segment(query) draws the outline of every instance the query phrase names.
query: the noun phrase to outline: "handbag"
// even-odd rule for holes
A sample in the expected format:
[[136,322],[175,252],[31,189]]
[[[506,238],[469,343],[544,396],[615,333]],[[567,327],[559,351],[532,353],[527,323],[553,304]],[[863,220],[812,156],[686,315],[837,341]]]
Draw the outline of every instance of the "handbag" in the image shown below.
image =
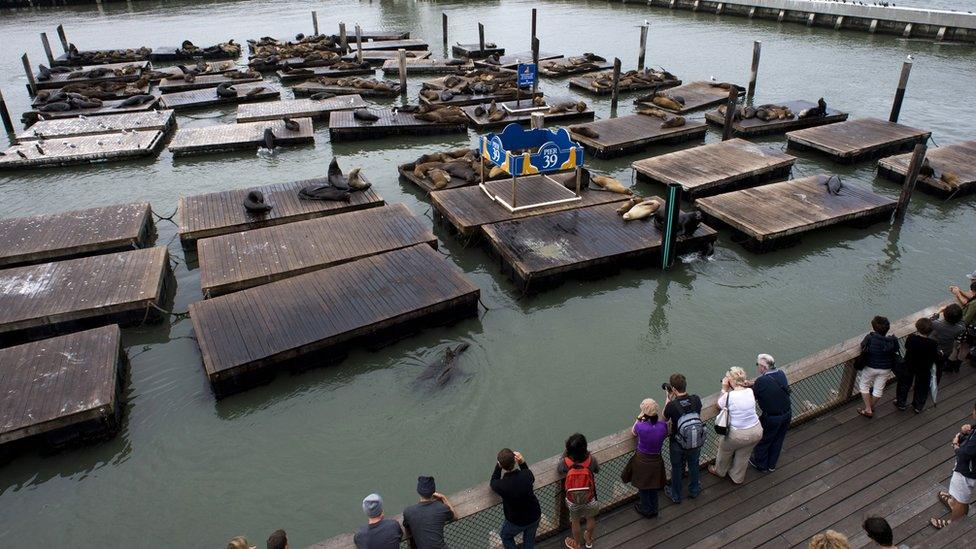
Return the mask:
[[716,433],[728,437],[730,430],[730,425],[729,402],[730,394],[726,392],[726,408],[721,409],[715,420],[714,429]]

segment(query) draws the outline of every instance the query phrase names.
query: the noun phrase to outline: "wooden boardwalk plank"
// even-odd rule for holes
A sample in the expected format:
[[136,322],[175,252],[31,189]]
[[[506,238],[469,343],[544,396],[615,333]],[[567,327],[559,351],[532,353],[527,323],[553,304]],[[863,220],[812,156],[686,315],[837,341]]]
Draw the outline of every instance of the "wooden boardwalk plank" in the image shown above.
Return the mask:
[[306,81],[293,86],[292,91],[296,97],[306,97],[323,92],[338,95],[346,95],[357,94],[366,97],[382,97],[391,98],[400,96],[400,87],[398,81],[384,81],[390,88],[390,90],[374,89],[370,88],[338,85],[333,77],[323,77],[319,79]]
[[164,108],[182,110],[218,105],[226,105],[280,98],[280,92],[265,83],[251,83],[233,86],[238,96],[229,98],[218,96],[215,88],[211,88],[164,94],[160,97],[160,105]]
[[[278,70],[277,74],[281,82],[286,85],[302,82],[315,78],[324,77],[339,77],[359,75],[371,75],[375,73],[375,69],[368,66],[363,67],[339,69],[332,65],[328,66]],[[414,58],[408,58],[409,61]]]
[[[493,68],[516,69],[518,64],[523,63],[533,63],[533,51],[522,51],[514,53],[499,56],[498,63],[492,63],[485,59],[480,59],[473,62],[477,67]],[[540,51],[538,59],[541,65],[545,61],[564,58],[563,54],[551,52]]]
[[[362,40],[372,40],[376,41],[387,40],[402,40],[410,38],[410,31],[392,30],[373,30],[361,29],[360,36]],[[333,34],[332,38],[334,42],[338,43],[341,38],[339,34]],[[353,31],[351,43],[355,43],[356,36]],[[347,39],[350,37],[347,34]]]
[[[363,50],[363,61],[372,65],[381,65],[390,59],[398,59],[398,52],[394,50]],[[407,58],[428,58],[433,54],[429,51],[406,50]],[[358,49],[354,51],[342,56],[340,60],[347,61],[358,61]]]
[[28,126],[40,120],[47,120],[73,118],[81,116],[94,116],[113,115],[123,113],[141,112],[145,111],[154,110],[161,101],[157,96],[152,99],[139,105],[127,106],[120,105],[125,100],[113,100],[103,101],[102,106],[100,107],[73,109],[68,111],[58,112],[43,112],[36,110],[27,111],[23,114],[23,118]]
[[211,297],[291,277],[373,255],[424,243],[436,248],[437,240],[431,231],[401,203],[357,211],[205,239],[198,242],[201,286],[205,297]]
[[361,42],[361,48],[355,42],[355,36],[353,40],[349,41],[349,46],[352,52],[357,52],[360,48],[363,52],[380,50],[389,51],[396,51],[400,49],[419,51],[427,51],[429,46],[427,42],[421,39],[409,38],[398,40],[387,40],[367,41]]
[[500,47],[490,41],[485,41],[485,46],[483,50],[479,42],[464,44],[458,43],[452,46],[452,56],[460,58],[464,58],[479,59],[487,57],[491,55],[497,55],[501,56],[505,54],[505,49]]
[[56,57],[51,66],[70,66],[74,67],[81,66],[86,63],[93,66],[114,64],[128,62],[141,62],[148,61],[152,50],[148,47],[123,48],[102,50],[80,50],[75,57],[69,57],[68,53],[64,53]]
[[[950,174],[955,176],[955,180],[920,175],[917,180],[917,184],[922,190],[942,197],[966,195],[976,190],[976,140],[927,149],[926,158],[932,168],[936,170],[935,175]],[[881,159],[878,164],[879,174],[902,185],[912,153],[906,153]]]
[[349,110],[367,107],[369,104],[359,95],[344,95],[322,100],[314,100],[308,98],[270,102],[243,104],[237,107],[237,123],[288,118],[306,117],[328,120],[331,112],[341,110]]
[[[149,65],[148,61],[136,61],[134,62],[114,63],[110,64],[85,66],[81,67],[72,67],[70,72],[64,72],[52,73],[50,79],[42,80],[39,72],[35,74],[35,80],[37,84],[37,89],[57,89],[69,84],[92,84],[118,81],[133,82],[139,79],[142,73]],[[105,68],[112,72],[96,77],[84,76],[94,69]]]
[[152,245],[156,234],[149,203],[129,203],[53,214],[0,219],[0,267],[10,267],[146,247]]
[[659,92],[662,96],[679,97],[684,98],[684,103],[681,109],[674,110],[657,105],[652,102],[653,95],[642,97],[637,100],[637,104],[664,110],[677,114],[683,114],[723,103],[728,100],[729,90],[720,87],[709,81],[695,81]]
[[586,61],[585,56],[572,56],[567,58],[554,59],[544,61],[540,60],[538,71],[540,75],[552,78],[566,77],[575,75],[608,70],[613,68],[612,63],[602,60]]
[[[474,63],[469,60],[430,58],[408,58],[406,60],[406,66],[407,74],[449,74],[473,70],[475,67]],[[399,64],[398,59],[386,59],[382,65],[382,70],[384,74],[388,76],[399,74]]]
[[432,135],[450,133],[467,133],[467,125],[463,123],[439,123],[420,120],[410,113],[394,112],[388,109],[374,108],[370,111],[379,116],[379,121],[365,121],[356,119],[351,111],[335,111],[330,113],[329,124],[329,131],[331,142],[349,141],[380,138],[396,135]]
[[[328,348],[396,326],[407,326],[422,318],[437,314],[471,315],[476,312],[479,291],[458,268],[428,245],[420,245],[380,254],[192,304],[190,314],[200,347],[205,371],[219,394],[225,392],[226,385],[246,373],[273,367],[284,361]],[[227,322],[235,322],[241,331],[218,330],[212,327]],[[272,324],[263,318],[275,318]]]
[[0,170],[62,166],[95,162],[120,160],[157,155],[164,142],[163,131],[148,131],[122,132],[45,140],[42,145],[39,141],[25,141],[9,148],[0,155]]
[[896,201],[861,188],[844,185],[837,196],[826,191],[827,175],[814,175],[793,180],[775,183],[698,199],[695,205],[710,219],[714,219],[745,234],[760,247],[773,241],[838,224],[866,218],[877,219],[889,216],[896,206]]
[[716,194],[756,184],[768,179],[788,175],[796,159],[788,154],[764,148],[741,139],[736,138],[727,141],[714,143],[670,153],[633,162],[632,165],[639,179],[662,184],[680,184],[688,198],[692,199]]
[[[611,95],[613,86],[600,86],[596,85],[597,80],[602,81],[612,80],[612,71],[586,74],[569,79],[569,87],[597,95]],[[652,82],[633,79],[628,83],[622,71],[618,92],[623,93],[635,91],[644,91],[661,90],[678,86],[683,82],[679,79],[664,75]]]
[[263,80],[263,76],[259,74],[255,76],[247,77],[231,78],[223,74],[208,74],[196,76],[193,82],[187,82],[183,77],[171,78],[165,78],[160,81],[158,88],[161,93],[170,93],[210,88],[214,88],[219,85],[225,83],[233,85],[241,83],[246,83],[257,82]]
[[[672,128],[662,128],[662,119],[645,115],[635,114],[616,118],[605,119],[587,123],[572,125],[569,129],[572,139],[582,144],[588,153],[600,158],[610,158],[624,155],[641,150],[656,144],[671,144],[694,140],[703,139],[708,127],[703,122],[686,121],[684,126]],[[578,126],[588,128],[596,132],[598,137],[588,137],[572,130]]]
[[864,118],[827,125],[787,132],[788,146],[802,150],[807,149],[816,150],[826,154],[837,162],[852,162],[910,149],[917,143],[926,141],[930,137],[931,132],[875,118]]
[[[180,217],[179,232],[181,240],[188,246],[198,239],[216,236],[340,213],[384,205],[383,199],[371,188],[361,192],[351,193],[349,202],[300,200],[298,193],[303,187],[325,183],[325,178],[319,178],[292,182],[242,188],[212,193],[180,197],[179,206]],[[262,191],[267,203],[274,207],[264,215],[247,214],[242,204],[246,196],[252,190]]]
[[[780,119],[765,121],[755,118],[734,121],[732,127],[734,136],[750,137],[783,133],[793,130],[830,124],[847,120],[849,114],[832,108],[828,106],[826,115],[822,117],[800,118]],[[815,103],[804,100],[790,100],[774,104],[788,107],[795,115],[805,109],[816,107]],[[716,110],[705,113],[706,121],[724,128],[725,114]]]
[[159,318],[152,305],[162,306],[171,274],[167,249],[161,246],[6,269],[0,271],[0,340],[7,342],[39,332],[59,333],[71,328],[73,323],[82,321],[104,324],[109,322],[136,323],[147,317]]
[[[661,233],[652,222],[647,220],[626,221],[614,211],[619,207],[618,202],[568,210],[484,225],[483,230],[489,246],[498,254],[519,287],[529,292],[536,285],[552,281],[568,274],[592,269],[597,266],[615,265],[641,257],[640,266],[651,266],[651,257],[659,255],[662,241]],[[678,237],[679,254],[694,249],[703,249],[716,239],[717,233],[706,225],[701,225],[691,237]]]
[[157,130],[167,134],[175,125],[174,110],[153,110],[142,112],[132,112],[104,115],[92,118],[67,118],[39,121],[26,130],[18,133],[16,137],[18,141],[28,141],[40,139],[51,139],[115,133],[121,131],[148,131]]
[[270,128],[274,132],[276,145],[288,145],[314,142],[313,126],[311,118],[297,118],[293,120],[299,124],[299,130],[286,129],[284,120],[271,120],[231,124],[218,124],[210,126],[180,129],[176,133],[170,144],[169,149],[174,155],[184,155],[244,149],[256,149],[264,145],[263,137],[265,130]]
[[[479,115],[474,112],[478,109],[478,105],[461,107],[471,120],[472,125],[478,130],[507,126],[510,123],[518,123],[526,126],[531,123],[531,112],[521,112],[516,109],[531,107],[532,103],[528,98],[521,101],[510,101],[497,104],[499,109],[511,109],[515,112],[504,110],[507,114],[503,119],[496,121],[490,121],[487,112]],[[593,120],[595,116],[594,111],[588,105],[582,112],[574,108],[564,112],[549,114],[548,106],[571,102],[570,98],[545,97],[545,106],[536,111],[543,113],[546,124],[558,124],[569,121],[585,120]]]
[[118,413],[120,377],[124,359],[119,328],[116,324],[10,347],[0,350],[0,390],[4,395],[3,414],[0,418],[0,445],[39,435],[50,434],[76,428],[103,428],[110,435],[118,426],[116,419]]

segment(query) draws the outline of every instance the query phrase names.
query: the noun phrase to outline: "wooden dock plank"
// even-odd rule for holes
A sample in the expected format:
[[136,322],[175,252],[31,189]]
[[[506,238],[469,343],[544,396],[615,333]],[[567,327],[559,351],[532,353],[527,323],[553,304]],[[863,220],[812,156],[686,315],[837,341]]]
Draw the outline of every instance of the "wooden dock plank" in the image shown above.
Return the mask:
[[259,74],[252,76],[248,76],[235,78],[231,78],[223,74],[212,74],[196,76],[192,82],[187,82],[183,77],[171,78],[165,78],[160,81],[158,88],[161,93],[170,93],[195,90],[209,88],[214,88],[219,85],[225,83],[234,85],[242,83],[246,83],[257,82],[263,80],[263,76]]
[[[136,96],[149,94],[150,84],[147,82],[139,87],[134,83],[125,83],[116,82],[110,83],[91,84],[91,89],[81,94],[102,101],[112,101],[121,100]],[[65,91],[63,87],[58,89],[40,91],[32,100],[30,104],[32,108],[38,110],[50,102],[51,95],[59,93],[63,91],[67,92],[74,92],[73,88]]]
[[171,277],[167,248],[162,246],[134,250],[0,270],[0,341],[9,342],[31,337],[38,333],[58,333],[72,329],[75,323],[82,322],[105,324],[110,322],[139,323],[145,318],[159,318],[152,305],[162,306],[166,296],[167,277]]
[[[394,50],[363,50],[363,61],[372,65],[381,65],[390,59],[398,59],[398,52]],[[407,58],[429,58],[433,54],[430,51],[406,50]],[[358,61],[358,49],[352,52],[342,56],[340,60],[347,61]]]
[[53,139],[115,133],[122,131],[161,131],[166,135],[175,125],[174,111],[170,110],[131,112],[98,116],[93,118],[68,118],[39,121],[26,130],[17,134],[16,139],[21,142],[42,139]]
[[[756,118],[737,120],[733,122],[733,135],[747,137],[784,133],[793,130],[830,124],[847,120],[848,113],[837,110],[828,106],[826,116],[822,117],[800,118],[780,119],[764,121]],[[795,115],[805,109],[816,107],[815,103],[804,100],[790,100],[774,104],[788,107]],[[705,113],[706,121],[724,128],[725,114],[716,110]]]
[[237,107],[237,123],[300,117],[307,117],[328,120],[331,112],[342,110],[350,110],[368,107],[369,103],[362,99],[361,95],[353,94],[318,100],[307,98],[270,102],[243,104]]
[[[430,58],[423,59],[417,58],[406,58],[406,65],[407,74],[444,74],[459,73],[475,69],[474,63],[469,60]],[[396,59],[388,59],[382,63],[382,70],[385,75],[395,75],[399,73],[399,61]]]
[[[692,140],[703,139],[708,127],[704,122],[686,121],[685,126],[670,128],[662,128],[662,119],[645,115],[635,114],[626,116],[573,125],[568,128],[573,140],[582,144],[588,153],[600,158],[608,158],[620,156],[635,152],[657,144],[673,144]],[[598,133],[598,137],[588,137],[572,130],[578,126],[588,128]]]
[[[387,40],[402,40],[410,38],[410,31],[390,30],[371,30],[361,29],[360,36],[362,40],[372,40],[376,41]],[[338,43],[341,38],[339,34],[333,34],[332,38],[334,42]],[[351,34],[352,40],[349,41],[354,44],[356,37],[354,30]],[[346,36],[348,41],[349,35]]]
[[[58,72],[52,73],[49,79],[43,80],[39,72],[35,74],[35,80],[37,84],[37,89],[57,89],[69,84],[89,84],[118,81],[133,82],[139,79],[142,73],[149,65],[148,61],[129,62],[77,67],[72,67],[70,72]],[[94,69],[107,69],[112,72],[99,76],[86,76]]]
[[39,141],[26,141],[12,146],[0,155],[0,169],[17,169],[62,166],[95,162],[120,160],[157,155],[165,139],[162,131],[148,131],[122,132],[45,140],[42,145]]
[[323,77],[303,82],[293,86],[292,89],[295,97],[308,97],[314,94],[324,92],[337,95],[349,95],[356,94],[366,97],[382,97],[391,98],[400,96],[400,89],[399,82],[393,81],[383,81],[390,89],[379,89],[338,84],[337,79],[329,77]]
[[389,109],[382,109],[374,108],[370,111],[379,116],[379,121],[365,121],[356,119],[351,111],[334,111],[330,113],[329,124],[330,139],[334,142],[381,138],[396,135],[432,135],[450,133],[467,133],[467,123],[442,123],[420,120],[410,113],[400,112],[395,113]]
[[375,69],[367,65],[363,67],[338,69],[333,65],[318,67],[314,67],[291,69],[284,69],[277,72],[280,81],[286,85],[303,82],[312,79],[322,77],[339,77],[361,75],[371,75],[375,73]]
[[0,219],[0,268],[59,260],[88,255],[93,255],[150,246],[155,239],[156,232],[149,203],[128,203],[52,214]]
[[[580,201],[564,203],[546,207],[512,213],[502,206],[493,202],[478,185],[430,192],[431,201],[438,213],[462,236],[471,237],[479,235],[483,225],[514,219],[519,219],[552,212],[626,200],[627,196],[609,192],[594,190],[583,190]],[[574,172],[554,174],[553,178],[559,180],[568,180],[576,178]],[[520,179],[520,189],[527,188],[532,184],[532,178],[542,176],[527,176]]]
[[200,47],[195,51],[186,51],[180,46],[160,46],[153,48],[148,60],[155,62],[192,62],[200,59],[213,60],[227,60],[236,59],[241,56],[242,50],[239,44],[233,44],[236,48],[223,48],[228,44],[225,43],[221,44],[216,44],[206,47]]
[[[976,190],[976,140],[927,149],[925,158],[936,172],[932,175],[920,175],[917,180],[917,185],[923,190],[942,197],[966,195]],[[907,153],[880,159],[878,165],[879,174],[900,184],[903,183],[912,154]],[[951,173],[955,178],[933,177]]]
[[[481,181],[481,171],[476,164],[473,166],[475,178],[471,181],[465,179],[451,174],[451,179],[445,186],[440,189],[435,189],[432,181],[425,177],[419,177],[413,173],[417,163],[417,160],[399,165],[398,170],[401,178],[415,185],[428,192],[454,188],[475,184]],[[484,171],[488,180],[507,178],[507,174],[499,174],[492,178],[490,176],[490,168],[486,167]],[[472,149],[472,153],[480,158],[480,151],[477,149]],[[439,152],[453,152],[454,150],[449,151],[436,151]],[[487,161],[482,160],[483,163]]]
[[[411,38],[406,39],[394,40],[365,41],[360,44],[363,52],[380,50],[387,51],[396,51],[400,49],[418,51],[427,51],[429,46],[427,42],[421,39]],[[355,36],[354,39],[348,43],[351,51],[356,52],[361,48],[355,42]]]
[[51,434],[77,428],[105,430],[104,434],[112,434],[118,426],[116,419],[118,413],[120,377],[124,359],[120,330],[116,324],[10,347],[0,350],[0,390],[4,395],[3,414],[0,418],[0,445],[39,435]]
[[[675,110],[654,104],[651,99],[654,94],[637,99],[637,104],[664,110],[677,114],[684,114],[719,104],[727,101],[730,91],[721,87],[710,81],[696,81],[669,88],[659,94],[672,97],[680,97],[684,99],[684,103],[681,109]],[[745,92],[740,88],[740,95]]]
[[295,118],[294,121],[298,123],[299,129],[294,131],[286,128],[284,120],[273,120],[228,124],[218,124],[209,126],[180,129],[176,132],[168,149],[176,156],[244,149],[256,149],[262,147],[264,143],[263,138],[265,130],[270,128],[274,134],[276,146],[309,143],[314,143],[313,125],[311,118]]
[[828,125],[787,132],[788,147],[817,150],[826,154],[836,161],[843,162],[851,162],[881,156],[894,152],[911,149],[917,143],[927,140],[930,136],[931,132],[875,118],[862,118]]
[[844,185],[837,195],[828,193],[825,182],[829,176],[815,175],[722,194],[697,200],[696,205],[706,215],[745,234],[761,246],[779,239],[855,220],[888,216],[895,209],[896,201],[857,187]]
[[[478,130],[508,126],[509,123],[517,123],[527,126],[531,123],[531,112],[520,113],[516,112],[508,114],[501,120],[491,121],[487,112],[476,114],[479,104],[461,107],[471,120],[472,125]],[[571,102],[568,98],[545,97],[545,107],[536,111],[544,114],[545,125],[560,124],[568,121],[587,120],[594,120],[595,114],[591,107],[587,106],[582,112],[574,108],[558,113],[548,113],[548,106]],[[512,101],[496,103],[499,109],[517,109],[521,107],[528,107],[532,104],[530,100],[526,99],[521,101]],[[504,110],[507,114],[510,111]]]
[[[653,75],[657,75],[652,82],[624,77],[626,73],[621,73],[619,88],[620,94],[634,91],[661,90],[678,86],[683,82],[672,75],[653,71]],[[612,71],[586,74],[569,79],[569,87],[597,95],[611,95],[613,86],[597,86],[596,81],[605,82],[612,81]]]
[[140,112],[152,110],[161,102],[157,96],[152,99],[139,105],[125,106],[121,105],[124,100],[115,100],[103,101],[102,106],[100,107],[73,109],[68,111],[56,112],[44,112],[36,110],[27,111],[23,115],[23,119],[28,126],[40,120],[47,120],[71,118],[75,118],[81,116],[96,116],[111,115],[123,113]]
[[452,55],[455,57],[464,58],[479,59],[487,57],[491,55],[497,55],[501,56],[505,54],[505,49],[497,46],[495,43],[486,41],[484,49],[481,49],[481,44],[478,42],[466,44],[458,43],[452,46]]
[[71,56],[67,53],[63,53],[55,58],[51,66],[69,66],[73,67],[90,65],[94,66],[115,64],[129,62],[139,62],[148,61],[152,50],[148,47],[142,47],[110,49],[104,50],[82,50]]
[[[561,211],[485,225],[483,229],[488,244],[500,257],[518,286],[526,291],[531,291],[534,286],[546,283],[568,274],[642,258],[641,266],[650,266],[650,258],[659,255],[662,241],[660,230],[649,220],[625,221],[615,211],[620,204],[611,203]],[[717,232],[702,224],[691,237],[679,236],[677,247],[680,253],[706,247],[717,238]]]
[[[197,195],[179,197],[180,220],[179,233],[184,245],[189,245],[199,239],[249,230],[383,205],[383,199],[371,188],[364,191],[351,193],[349,202],[301,200],[298,195],[299,191],[306,186],[325,183],[325,178],[319,178],[292,182],[250,187]],[[242,204],[246,196],[252,190],[262,191],[267,203],[274,207],[264,215],[254,215],[246,212]]]
[[267,83],[252,83],[248,84],[235,85],[234,89],[238,92],[236,97],[221,97],[217,95],[215,88],[211,88],[164,94],[160,98],[160,105],[164,108],[173,109],[178,111],[188,109],[218,105],[235,104],[256,101],[261,101],[280,98],[279,90],[271,88]]
[[205,297],[211,297],[260,285],[369,256],[424,243],[436,248],[437,240],[431,231],[402,204],[367,209],[200,240],[198,244],[201,286]]
[[[533,51],[522,51],[518,52],[499,56],[496,64],[491,62],[486,58],[474,61],[474,64],[479,67],[510,69],[512,70],[516,69],[518,64],[523,63],[533,63]],[[545,61],[564,58],[563,54],[551,52],[540,51],[538,59],[540,64]]]
[[603,58],[588,60],[584,55],[565,58],[540,61],[538,70],[540,75],[552,78],[566,77],[593,72],[609,70],[614,66]]
[[796,159],[782,152],[761,147],[738,138],[700,146],[633,162],[632,166],[639,178],[653,183],[681,185],[689,199],[712,195],[756,184],[768,179],[788,175]]
[[[205,371],[218,393],[230,382],[246,373],[273,367],[284,361],[326,349],[397,326],[407,326],[425,317],[448,313],[464,316],[476,313],[479,291],[458,268],[427,244],[414,246],[369,257],[191,304],[190,314],[200,347]],[[226,323],[234,323],[240,328],[236,331],[213,328]]]

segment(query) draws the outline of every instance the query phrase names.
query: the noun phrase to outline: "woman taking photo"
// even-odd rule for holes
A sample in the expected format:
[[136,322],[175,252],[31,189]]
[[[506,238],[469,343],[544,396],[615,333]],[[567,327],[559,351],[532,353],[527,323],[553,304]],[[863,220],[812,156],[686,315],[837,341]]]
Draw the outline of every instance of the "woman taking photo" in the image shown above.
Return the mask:
[[747,386],[746,373],[741,367],[731,367],[722,380],[722,390],[718,400],[718,407],[727,413],[726,419],[716,418],[716,425],[725,426],[727,421],[728,433],[720,438],[715,464],[708,468],[709,472],[720,477],[729,476],[734,483],[740,484],[744,481],[749,459],[753,449],[762,438],[763,431],[756,409],[756,401],[752,389]]
[[658,491],[666,485],[666,475],[661,455],[662,445],[668,434],[667,424],[659,419],[659,407],[655,400],[649,398],[641,401],[640,412],[630,432],[637,438],[636,453],[622,473],[622,481],[631,483],[638,491],[640,501],[635,504],[635,510],[646,518],[655,518],[658,513]]

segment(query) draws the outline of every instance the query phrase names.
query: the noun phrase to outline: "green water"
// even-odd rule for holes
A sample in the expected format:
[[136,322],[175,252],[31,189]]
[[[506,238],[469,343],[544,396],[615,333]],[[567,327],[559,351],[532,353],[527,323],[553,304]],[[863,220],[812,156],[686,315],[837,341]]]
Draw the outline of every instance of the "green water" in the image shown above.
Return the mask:
[[[721,372],[731,365],[751,366],[757,352],[770,352],[785,363],[862,331],[873,313],[897,318],[947,297],[945,288],[976,268],[973,240],[976,198],[943,201],[919,193],[913,200],[903,227],[837,228],[803,239],[802,245],[762,256],[750,254],[721,234],[714,257],[687,261],[670,272],[629,270],[600,280],[572,281],[541,295],[521,299],[481,248],[464,248],[438,226],[439,246],[481,289],[487,313],[449,328],[433,329],[376,352],[356,352],[338,366],[278,377],[275,382],[217,402],[208,387],[189,320],[124,332],[132,366],[125,423],[114,441],[52,456],[27,453],[0,468],[0,547],[216,547],[241,533],[260,545],[275,528],[286,528],[296,548],[354,528],[363,520],[358,504],[364,495],[379,490],[392,514],[413,501],[416,475],[433,474],[441,492],[451,493],[486,479],[500,446],[518,448],[532,461],[557,453],[565,437],[577,429],[594,439],[626,427],[644,396],[659,397],[659,384],[674,370],[688,374],[692,390],[706,395],[718,389]],[[38,34],[64,24],[71,40],[84,49],[215,41],[312,32],[309,11],[316,8],[323,30],[336,29],[339,20],[369,28],[407,28],[441,56],[440,13],[449,13],[451,41],[475,41],[479,19],[486,25],[487,37],[514,52],[529,49],[529,9],[539,7],[541,48],[574,55],[586,50],[622,58],[625,70],[636,65],[639,22],[651,20],[648,59],[685,79],[747,80],[753,39],[764,42],[757,101],[826,97],[830,105],[862,116],[887,116],[901,64],[908,53],[916,58],[901,121],[931,130],[940,146],[974,138],[976,67],[973,47],[901,39],[602,2],[339,2],[137,2],[67,10],[0,12],[0,83],[16,118],[28,106],[19,56],[26,50],[35,64],[44,60]],[[362,166],[388,203],[403,202],[417,215],[430,215],[423,195],[397,179],[395,166],[429,151],[472,144],[476,135],[355,142],[331,147],[325,127],[319,126],[314,147],[282,149],[271,159],[249,152],[175,160],[165,151],[155,160],[0,174],[0,216],[9,217],[144,200],[166,216],[184,195],[321,176],[333,154],[347,167]],[[898,186],[876,178],[873,161],[844,168],[803,152],[793,174],[841,173],[845,182],[896,198]],[[428,360],[459,340],[470,343],[457,376],[443,389],[415,381]],[[200,299],[199,273],[179,265],[176,311]],[[663,148],[612,161],[592,163],[629,183],[631,161],[673,149]],[[177,117],[181,127],[233,121],[233,108]],[[159,222],[159,241],[182,261],[174,224]],[[609,117],[609,100],[586,98],[600,117]],[[544,92],[568,94],[565,81],[543,81]],[[769,147],[784,147],[782,136],[756,140]],[[620,114],[632,111],[631,96],[623,96]]]

